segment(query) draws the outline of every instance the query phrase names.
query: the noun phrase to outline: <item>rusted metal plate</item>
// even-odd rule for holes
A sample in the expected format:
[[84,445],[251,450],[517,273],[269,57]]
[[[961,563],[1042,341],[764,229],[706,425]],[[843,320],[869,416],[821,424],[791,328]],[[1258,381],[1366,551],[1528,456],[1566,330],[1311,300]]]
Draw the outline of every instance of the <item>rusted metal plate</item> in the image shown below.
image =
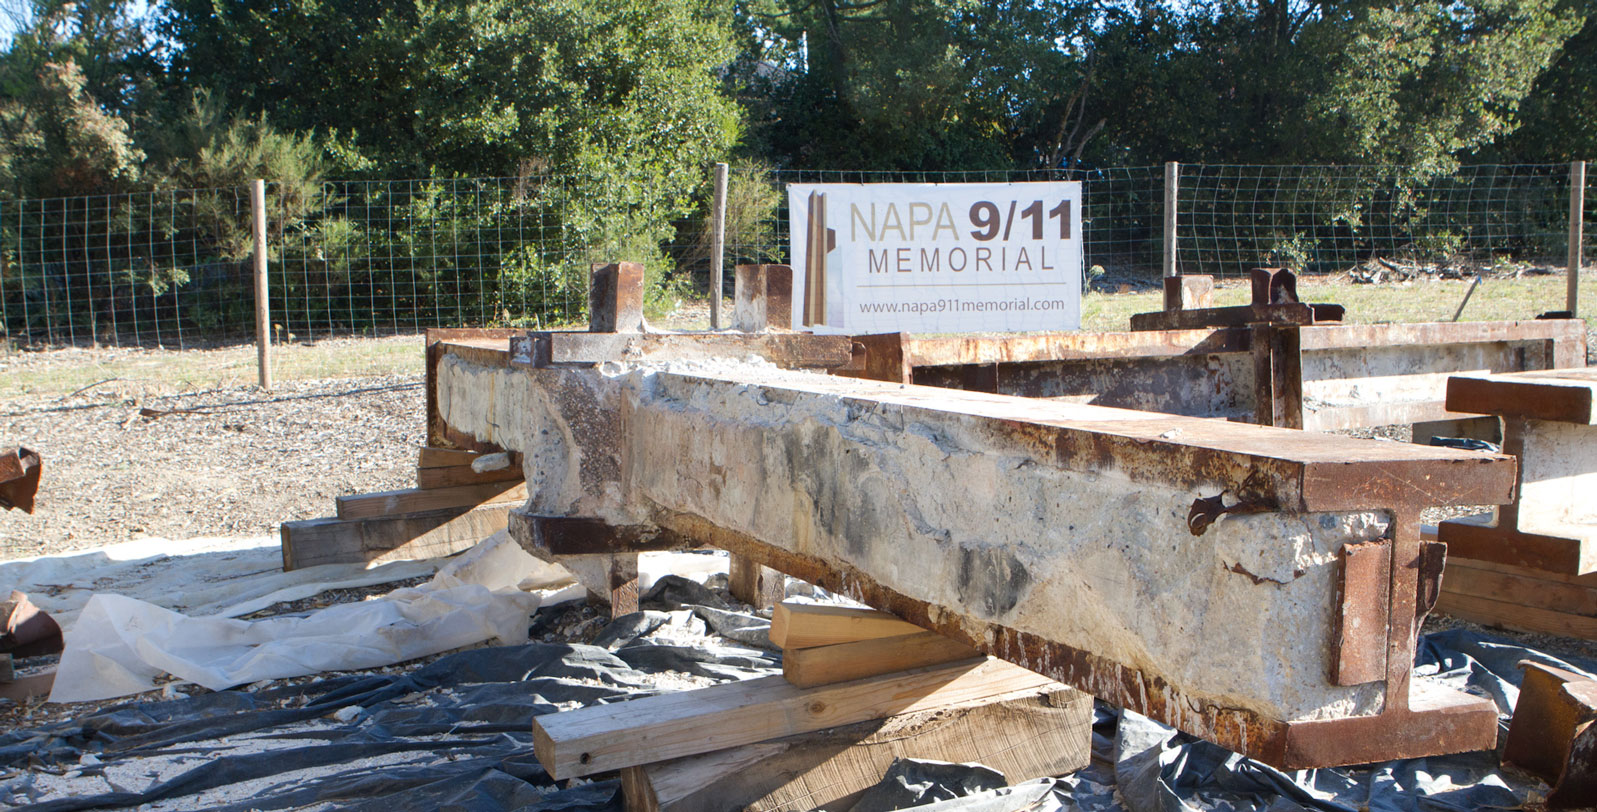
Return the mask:
[[1304,420],[1302,364],[1297,328],[1261,325],[1253,327],[1252,352],[1254,364],[1255,422],[1264,425],[1296,429],[1302,429]]
[[900,343],[909,363],[915,367],[974,364],[1004,364],[1085,359],[1125,358],[1163,358],[1173,356],[1247,352],[1250,337],[1246,330],[1236,328],[1222,329],[1204,328],[1162,331],[1053,333],[1011,336],[960,336],[938,337],[903,336]]
[[596,364],[610,361],[699,360],[758,357],[783,367],[824,369],[843,366],[852,359],[852,342],[848,337],[802,334],[740,334],[716,333],[650,334],[550,332],[528,334],[536,340],[549,340],[549,362],[555,364]]
[[1386,651],[1387,631],[1390,619],[1391,544],[1388,539],[1344,546],[1335,636],[1337,650],[1332,660],[1332,681],[1339,685],[1356,685],[1385,679],[1387,663]]
[[1554,787],[1546,799],[1549,809],[1589,808],[1597,804],[1597,682],[1569,671],[1527,660],[1518,663],[1524,673],[1503,753],[1503,759],[1536,775]]
[[554,556],[589,555],[686,550],[701,547],[702,543],[654,525],[614,526],[599,519],[574,517],[536,515],[519,508],[511,510],[508,527],[511,536],[524,548],[541,558],[551,561]]
[[1256,323],[1267,323],[1279,325],[1311,325],[1319,322],[1339,320],[1342,315],[1340,306],[1312,305],[1294,302],[1281,304],[1252,305],[1173,311],[1159,311],[1135,314],[1130,317],[1130,325],[1133,331],[1152,330],[1176,330],[1227,327],[1240,327]]
[[30,514],[34,511],[36,493],[42,472],[42,460],[38,453],[22,447],[15,447],[0,452],[0,507],[7,509],[19,509]]
[[1597,426],[1597,410],[1593,407],[1597,398],[1597,368],[1574,369],[1508,373],[1485,376],[1454,376],[1447,381],[1446,408],[1457,411]]
[[643,302],[644,284],[644,270],[641,263],[631,262],[592,265],[590,277],[590,330],[599,333],[635,333],[644,330]]

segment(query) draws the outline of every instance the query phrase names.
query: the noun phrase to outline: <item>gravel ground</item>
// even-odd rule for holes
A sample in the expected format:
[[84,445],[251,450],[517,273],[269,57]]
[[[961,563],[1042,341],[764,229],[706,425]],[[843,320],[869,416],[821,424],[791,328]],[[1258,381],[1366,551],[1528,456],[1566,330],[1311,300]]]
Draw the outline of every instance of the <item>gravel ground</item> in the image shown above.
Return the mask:
[[408,487],[413,481],[416,452],[424,440],[424,383],[419,373],[372,378],[282,382],[269,395],[252,386],[159,395],[128,388],[98,387],[72,395],[16,396],[0,407],[0,444],[23,444],[42,454],[43,474],[34,515],[0,511],[0,559],[60,553],[150,536],[177,538],[270,534],[279,522],[333,515],[335,496]]

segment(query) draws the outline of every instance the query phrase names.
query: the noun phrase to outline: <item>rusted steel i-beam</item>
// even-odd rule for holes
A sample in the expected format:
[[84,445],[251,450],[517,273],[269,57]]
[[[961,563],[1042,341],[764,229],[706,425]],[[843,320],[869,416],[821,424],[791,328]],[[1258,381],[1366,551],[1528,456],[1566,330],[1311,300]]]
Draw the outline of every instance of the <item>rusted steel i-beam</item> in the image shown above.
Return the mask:
[[674,345],[691,357],[697,337],[662,337],[652,363],[558,362],[536,349],[542,333],[493,354],[480,347],[442,348],[436,381],[440,417],[452,428],[524,453],[530,497],[512,525],[523,539],[544,531],[546,553],[579,537],[551,541],[547,531],[570,519],[597,520],[616,537],[594,530],[604,552],[639,544],[707,543],[847,595],[1217,743],[1283,767],[1321,766],[1491,747],[1497,727],[1491,702],[1409,680],[1418,623],[1435,597],[1441,549],[1418,538],[1418,511],[1432,505],[1504,503],[1511,495],[1515,465],[1507,457],[1082,405],[851,379],[726,362],[683,365],[666,360]]

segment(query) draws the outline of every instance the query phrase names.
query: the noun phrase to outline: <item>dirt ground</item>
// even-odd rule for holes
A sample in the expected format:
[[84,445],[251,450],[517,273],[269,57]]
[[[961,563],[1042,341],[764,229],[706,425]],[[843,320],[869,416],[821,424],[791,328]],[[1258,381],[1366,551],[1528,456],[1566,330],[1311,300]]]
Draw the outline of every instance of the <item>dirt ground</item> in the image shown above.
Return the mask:
[[[34,515],[0,511],[0,559],[73,551],[148,536],[174,538],[271,535],[279,522],[331,515],[338,495],[411,487],[417,450],[424,440],[424,389],[419,351],[414,374],[282,382],[268,395],[252,385],[158,395],[145,385],[108,384],[70,395],[15,395],[0,405],[0,445],[22,444],[42,454],[43,474]],[[51,360],[32,353],[34,364]]]

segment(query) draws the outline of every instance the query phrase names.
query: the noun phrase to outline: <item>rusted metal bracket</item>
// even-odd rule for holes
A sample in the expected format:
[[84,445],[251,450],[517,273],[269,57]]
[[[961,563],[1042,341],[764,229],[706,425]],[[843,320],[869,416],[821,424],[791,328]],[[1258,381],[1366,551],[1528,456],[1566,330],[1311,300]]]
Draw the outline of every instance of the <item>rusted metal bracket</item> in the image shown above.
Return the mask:
[[1590,808],[1597,805],[1597,714],[1597,682],[1569,671],[1526,660],[1519,663],[1523,676],[1503,755],[1504,762],[1514,764],[1536,775],[1553,787],[1545,802],[1548,809]]
[[1136,314],[1131,317],[1131,329],[1137,331],[1232,327],[1261,323],[1276,325],[1310,325],[1342,321],[1346,311],[1341,305],[1301,303],[1297,297],[1295,276],[1290,270],[1261,268],[1252,270],[1252,300],[1249,305],[1217,308],[1167,309],[1160,311]]
[[35,498],[42,470],[42,460],[38,453],[23,447],[15,447],[0,452],[0,506],[9,510],[15,508],[30,514],[34,511]]

